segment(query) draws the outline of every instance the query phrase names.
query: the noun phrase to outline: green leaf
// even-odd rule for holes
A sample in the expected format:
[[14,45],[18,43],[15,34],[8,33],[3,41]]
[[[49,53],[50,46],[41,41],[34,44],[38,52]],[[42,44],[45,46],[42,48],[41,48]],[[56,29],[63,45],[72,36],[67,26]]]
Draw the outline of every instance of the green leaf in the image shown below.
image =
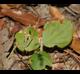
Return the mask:
[[17,33],[16,34],[15,36],[16,40],[16,44],[20,51],[24,51],[25,47],[25,39],[24,35],[22,31],[21,31]]
[[40,52],[38,53],[34,53],[31,58],[31,63],[32,61],[31,65],[33,70],[41,70],[46,68],[46,66],[51,66],[52,65],[52,61],[51,58],[47,52]]
[[27,51],[31,51],[38,48],[39,47],[38,36],[38,32],[34,29],[31,27],[30,27],[26,30],[28,30],[28,34],[31,36],[29,36],[30,40],[29,43],[25,49]]
[[16,33],[15,39],[16,37],[16,43],[19,45],[17,45],[20,51],[31,51],[37,49],[39,46],[38,37],[38,33],[34,28],[30,27],[23,29],[21,33],[20,32]]
[[73,27],[72,22],[68,20],[63,20],[65,21],[61,24],[60,22],[56,21],[46,23],[44,27],[43,38],[43,44],[48,47],[52,47],[57,46],[61,48],[63,48],[69,44],[71,42],[73,33]]

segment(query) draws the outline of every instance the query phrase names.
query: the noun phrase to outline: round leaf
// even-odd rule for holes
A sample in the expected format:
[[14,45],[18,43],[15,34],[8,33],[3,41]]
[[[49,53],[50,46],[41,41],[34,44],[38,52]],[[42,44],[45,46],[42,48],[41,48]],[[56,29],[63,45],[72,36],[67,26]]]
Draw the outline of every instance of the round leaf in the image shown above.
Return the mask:
[[21,31],[17,33],[16,34],[15,36],[16,40],[16,44],[20,51],[24,51],[25,47],[25,39],[24,35],[22,31]]
[[32,65],[33,70],[41,70],[46,68],[46,66],[51,66],[52,62],[52,61],[48,53],[44,52],[40,52],[38,53],[34,53],[31,58],[31,63],[32,61],[31,67]]
[[73,33],[73,26],[71,22],[72,21],[67,20],[63,20],[65,21],[61,24],[60,22],[56,21],[46,23],[44,27],[43,38],[43,44],[48,47],[52,47],[57,46],[61,48],[64,48],[66,46],[71,42]]
[[31,27],[27,27],[29,28],[26,28],[21,31],[15,34],[17,35],[15,35],[16,41],[17,47],[18,47],[20,51],[31,51],[37,49],[39,47],[38,36],[38,32],[34,29]]

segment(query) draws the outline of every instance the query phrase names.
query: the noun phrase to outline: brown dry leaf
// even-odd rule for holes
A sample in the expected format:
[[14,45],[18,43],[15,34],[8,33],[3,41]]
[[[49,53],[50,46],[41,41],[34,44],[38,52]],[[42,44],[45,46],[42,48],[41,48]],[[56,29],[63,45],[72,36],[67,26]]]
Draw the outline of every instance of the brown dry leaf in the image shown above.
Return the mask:
[[21,4],[0,4],[0,8],[5,9],[17,8],[21,7],[23,5]]
[[35,25],[38,18],[31,12],[26,12],[28,13],[24,12],[24,13],[20,11],[17,11],[9,9],[2,9],[1,12],[3,15],[10,17],[14,20],[21,23],[22,24],[26,26],[31,25]]
[[3,70],[3,64],[2,57],[4,49],[3,48],[2,44],[0,42],[0,70]]
[[70,46],[73,50],[79,54],[80,54],[80,39],[77,34],[78,33],[74,33],[72,42]]
[[11,8],[19,8],[24,4],[6,4]]
[[40,18],[38,22],[37,27],[40,27],[44,25],[47,21],[45,18]]
[[10,29],[10,36],[14,34],[20,30],[22,29],[22,25],[20,23],[16,22],[15,21],[15,25],[11,28]]
[[5,53],[6,52],[8,52],[12,46],[14,42],[14,38],[15,39],[13,35],[12,37],[10,37],[3,45]]
[[52,65],[52,70],[63,70],[64,68],[64,63],[56,63]]
[[32,26],[35,28],[39,28],[43,27],[43,26],[48,20],[46,18],[42,18],[38,17],[38,20],[37,20],[35,25]]
[[2,29],[5,23],[1,18],[0,21],[0,31]]
[[60,12],[58,8],[53,6],[49,6],[49,12],[53,19],[58,20],[61,22],[64,20],[64,17]]
[[11,8],[7,5],[9,4],[0,4],[0,8],[5,9],[9,9]]
[[0,13],[0,18],[4,17],[5,16]]

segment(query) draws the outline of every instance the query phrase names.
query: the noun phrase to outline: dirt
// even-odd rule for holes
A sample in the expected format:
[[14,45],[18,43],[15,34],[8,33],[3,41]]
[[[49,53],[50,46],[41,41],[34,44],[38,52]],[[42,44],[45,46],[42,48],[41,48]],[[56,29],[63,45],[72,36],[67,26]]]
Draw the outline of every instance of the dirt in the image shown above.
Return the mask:
[[[28,58],[28,56],[22,55],[15,50],[16,48],[14,42],[15,41],[14,36],[15,33],[11,34],[11,30],[16,24],[16,22],[13,22],[15,21],[7,17],[3,17],[5,18],[2,18],[5,22],[6,23],[0,31],[0,70],[29,70],[29,65],[25,63],[27,63],[27,59],[26,61],[24,60],[22,60]],[[71,49],[69,49],[71,53],[66,52],[62,51],[64,52],[61,52],[57,50],[56,50],[51,53],[50,54],[51,57],[53,61],[52,70],[80,70],[80,60],[79,58],[79,62],[76,58],[75,55],[80,58],[80,56],[79,54],[75,53],[75,51]],[[20,6],[17,4],[12,4],[12,6],[11,7],[17,10],[20,10],[26,12],[30,11],[32,12],[39,17],[49,19],[51,18],[51,15],[49,13],[48,8],[49,10],[49,5],[47,4],[35,4],[37,5],[33,4],[29,5],[30,4],[21,4]],[[58,7],[61,13],[68,19],[74,22],[75,23],[80,23],[80,4],[71,4],[67,6]],[[79,28],[76,26],[80,26],[80,24],[76,25],[78,24],[74,25],[76,24],[73,25],[77,28]],[[55,7],[56,5],[55,3],[55,5],[53,4]],[[72,53],[74,54],[71,54]]]

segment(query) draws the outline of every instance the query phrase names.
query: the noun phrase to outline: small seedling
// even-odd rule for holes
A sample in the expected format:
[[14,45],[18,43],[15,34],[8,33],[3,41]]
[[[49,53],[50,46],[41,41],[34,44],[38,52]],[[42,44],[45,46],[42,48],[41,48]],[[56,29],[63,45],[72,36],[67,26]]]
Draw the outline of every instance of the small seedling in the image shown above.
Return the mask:
[[[34,52],[30,59],[31,61],[31,63],[30,63],[33,70],[45,70],[47,69],[46,66],[50,66],[52,65],[52,61],[48,53],[43,50],[43,46],[45,46],[49,48],[54,48],[52,47],[56,46],[60,48],[64,48],[65,47],[71,42],[73,34],[73,27],[72,22],[68,20],[64,20],[63,23],[61,23],[58,21],[46,22],[48,23],[44,24],[44,30],[42,34],[42,40],[40,44],[37,30],[33,29],[35,28],[29,27],[24,29],[17,33],[16,34],[15,36],[16,40],[16,45],[19,50],[23,52],[24,51],[29,52],[34,50],[35,51],[37,52]],[[36,51],[36,49],[38,49],[41,51]]]

